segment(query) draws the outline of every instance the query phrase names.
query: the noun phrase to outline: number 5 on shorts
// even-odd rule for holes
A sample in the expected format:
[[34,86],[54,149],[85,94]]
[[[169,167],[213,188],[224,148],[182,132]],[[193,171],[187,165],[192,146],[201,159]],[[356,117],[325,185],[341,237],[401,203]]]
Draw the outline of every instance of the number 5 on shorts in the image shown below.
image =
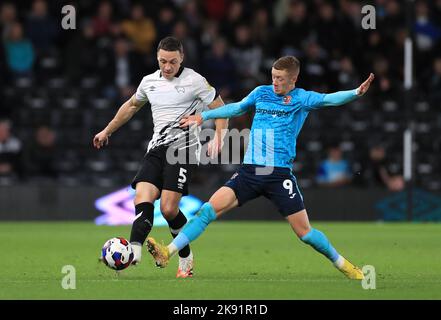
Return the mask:
[[178,182],[181,183],[185,183],[187,180],[187,178],[185,174],[187,173],[187,170],[184,168],[180,168]]

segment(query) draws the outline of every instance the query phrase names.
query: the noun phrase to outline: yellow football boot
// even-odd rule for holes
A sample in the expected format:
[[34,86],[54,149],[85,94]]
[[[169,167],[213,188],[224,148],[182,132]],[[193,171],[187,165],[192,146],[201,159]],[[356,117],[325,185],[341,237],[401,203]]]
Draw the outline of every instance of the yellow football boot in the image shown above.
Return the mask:
[[155,261],[157,266],[161,268],[165,268],[168,264],[170,257],[170,255],[168,249],[165,245],[157,243],[155,239],[151,237],[150,236],[147,240],[146,244],[148,252],[152,255]]
[[343,258],[343,265],[340,267],[337,266],[337,270],[338,268],[347,278],[356,280],[360,280],[364,279],[364,275],[361,269],[356,266],[347,260],[348,259]]

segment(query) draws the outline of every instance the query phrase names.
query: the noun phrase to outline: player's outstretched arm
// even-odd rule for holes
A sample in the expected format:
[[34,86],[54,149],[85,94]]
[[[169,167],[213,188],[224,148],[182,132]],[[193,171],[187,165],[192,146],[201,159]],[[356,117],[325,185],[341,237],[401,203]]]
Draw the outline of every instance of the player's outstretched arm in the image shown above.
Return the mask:
[[[208,144],[207,154],[213,159],[220,153],[223,147],[224,138],[227,132],[228,126],[228,119],[215,119],[215,134],[212,140]],[[220,95],[207,107],[210,109],[215,109],[220,107],[224,105],[224,103]]]
[[93,140],[93,144],[95,148],[99,149],[105,145],[107,145],[109,141],[109,138],[113,132],[114,132],[129,120],[146,102],[141,102],[136,100],[135,96],[133,96],[123,104],[119,109],[115,116],[103,130],[97,134],[95,136]]
[[366,93],[375,77],[372,72],[367,79],[356,89],[344,91],[339,91],[334,93],[326,94],[323,99],[322,106],[337,106],[345,104],[354,100],[360,97]]
[[211,119],[225,119],[239,116],[246,113],[250,106],[242,100],[241,102],[227,104],[223,106],[216,109],[205,111],[200,114],[189,116],[185,116],[181,119],[180,124],[181,128],[190,126],[194,124],[201,125],[205,121]]

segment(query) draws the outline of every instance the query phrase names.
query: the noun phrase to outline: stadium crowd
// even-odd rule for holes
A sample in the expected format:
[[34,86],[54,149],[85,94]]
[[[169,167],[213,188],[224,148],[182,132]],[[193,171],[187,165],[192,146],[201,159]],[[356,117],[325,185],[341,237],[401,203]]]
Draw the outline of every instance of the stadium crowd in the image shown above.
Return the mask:
[[[372,71],[377,77],[367,97],[339,110],[327,110],[311,114],[300,137],[294,169],[302,187],[306,188],[317,184],[329,186],[349,185],[382,185],[392,190],[402,190],[402,133],[407,120],[403,102],[403,47],[407,32],[404,5],[398,0],[372,0],[376,10],[376,29],[364,30],[361,26],[363,1],[238,0],[162,0],[138,2],[129,0],[75,1],[1,1],[0,13],[0,183],[5,184],[57,179],[59,183],[78,184],[117,185],[130,182],[144,153],[147,140],[152,134],[151,115],[146,107],[112,138],[110,148],[98,153],[91,146],[92,137],[113,115],[122,102],[132,95],[143,76],[157,70],[156,47],[162,37],[173,35],[184,43],[185,65],[198,71],[216,88],[226,102],[240,100],[256,86],[269,83],[272,62],[281,55],[294,55],[301,60],[301,73],[296,86],[321,92],[353,89]],[[441,190],[439,155],[441,151],[441,134],[431,136],[430,132],[441,132],[441,116],[438,110],[441,103],[441,0],[427,1],[420,0],[415,2],[415,19],[413,25],[415,44],[415,103],[411,117],[415,120],[418,184],[433,190]],[[71,3],[76,9],[76,30],[61,29],[61,6]],[[219,181],[223,181],[235,166],[208,166],[199,170],[219,173]],[[231,120],[229,126],[240,129],[250,127],[250,117],[245,115]],[[328,180],[332,176],[340,176],[338,181]]]

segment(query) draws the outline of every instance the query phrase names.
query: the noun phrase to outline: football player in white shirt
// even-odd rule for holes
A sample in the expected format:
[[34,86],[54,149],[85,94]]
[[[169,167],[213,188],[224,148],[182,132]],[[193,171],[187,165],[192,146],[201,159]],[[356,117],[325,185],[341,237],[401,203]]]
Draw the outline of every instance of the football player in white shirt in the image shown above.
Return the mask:
[[[167,148],[172,147],[186,150],[191,155],[191,146],[200,145],[197,133],[179,130],[179,123],[183,116],[198,113],[206,106],[211,109],[224,105],[220,96],[216,96],[216,92],[201,75],[193,70],[182,66],[184,56],[182,43],[174,37],[166,37],[160,41],[157,51],[159,70],[143,78],[135,94],[121,106],[114,117],[105,128],[94,137],[93,145],[98,149],[108,144],[110,136],[131,118],[145,103],[150,102],[154,126],[154,133],[140,168],[131,185],[136,191],[134,202],[136,214],[132,227],[130,241],[134,251],[134,259],[132,263],[137,265],[141,260],[141,248],[153,225],[154,209],[154,201],[160,197],[160,206],[161,212],[167,222],[174,238],[188,221],[179,208],[179,203],[182,196],[188,194],[188,185],[195,158],[190,158],[187,163],[178,162],[173,165],[167,161]],[[227,119],[215,119],[216,132],[208,147],[208,156],[215,157],[219,153],[222,147],[225,130],[228,126]],[[179,252],[180,257],[177,277],[193,277],[193,255],[188,245]]]

